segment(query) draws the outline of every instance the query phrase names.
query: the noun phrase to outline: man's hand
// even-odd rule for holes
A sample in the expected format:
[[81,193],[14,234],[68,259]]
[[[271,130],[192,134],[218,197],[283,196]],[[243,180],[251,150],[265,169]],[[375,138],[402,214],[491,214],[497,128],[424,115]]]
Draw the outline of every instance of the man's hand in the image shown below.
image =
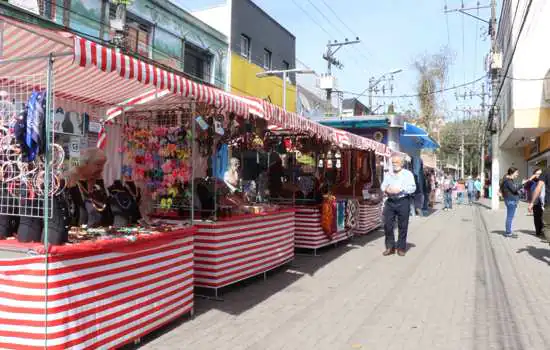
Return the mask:
[[390,195],[394,195],[400,193],[401,191],[398,187],[390,186],[386,189],[386,193]]
[[533,208],[534,204],[533,203],[529,203],[528,210],[529,213],[532,213],[533,212]]

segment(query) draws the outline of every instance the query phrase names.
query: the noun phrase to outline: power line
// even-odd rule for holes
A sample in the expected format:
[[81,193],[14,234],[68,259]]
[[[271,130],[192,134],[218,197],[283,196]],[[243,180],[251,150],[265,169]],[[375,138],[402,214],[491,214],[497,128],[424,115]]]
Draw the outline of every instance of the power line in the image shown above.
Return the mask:
[[[321,0],[328,9],[335,17],[335,18],[347,28],[353,36],[358,37],[360,36],[344,21],[341,18],[331,6],[324,0]],[[361,52],[358,48],[354,46],[353,49],[354,49],[360,53],[364,58],[368,60],[370,58],[366,57],[365,53]],[[369,56],[373,56],[371,55],[369,54]]]
[[[472,81],[468,82],[455,86],[437,90],[432,91],[428,93],[417,94],[401,95],[385,95],[377,96],[377,98],[412,98],[417,97],[434,94],[454,90],[459,88],[462,87],[474,84],[486,78],[486,76],[484,75],[477,79]],[[346,91],[342,91],[346,94],[352,95],[355,96],[360,96],[365,94],[363,93],[358,93]]]
[[[525,26],[525,24],[533,2],[533,0],[530,0],[526,7],[526,11],[519,29],[518,36],[516,41],[510,58],[508,62],[503,76],[507,76],[518,45],[519,41],[520,41],[522,32]],[[503,87],[506,79],[502,79],[496,96],[493,100],[493,102],[490,110],[494,110],[501,93],[502,93]],[[494,114],[491,114],[491,119],[494,119]]]
[[330,39],[333,39],[333,37],[331,33],[327,30],[313,18],[314,17],[310,15],[310,13],[305,10],[296,0],[292,0],[293,3],[312,21],[329,36]]

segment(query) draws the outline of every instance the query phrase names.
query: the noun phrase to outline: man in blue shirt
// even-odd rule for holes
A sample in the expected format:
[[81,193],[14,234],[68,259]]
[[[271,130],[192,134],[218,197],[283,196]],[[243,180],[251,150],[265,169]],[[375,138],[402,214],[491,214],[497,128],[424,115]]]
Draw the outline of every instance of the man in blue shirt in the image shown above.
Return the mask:
[[[393,254],[397,251],[398,255],[404,256],[406,251],[407,245],[406,241],[409,221],[409,211],[411,200],[411,196],[416,190],[415,180],[413,174],[408,170],[403,168],[403,159],[398,156],[393,156],[392,161],[393,172],[388,172],[385,174],[381,189],[387,196],[383,212],[384,220],[385,241],[386,249],[382,255],[387,256]],[[399,233],[397,242],[395,241],[394,226],[396,217],[398,222],[398,229]]]

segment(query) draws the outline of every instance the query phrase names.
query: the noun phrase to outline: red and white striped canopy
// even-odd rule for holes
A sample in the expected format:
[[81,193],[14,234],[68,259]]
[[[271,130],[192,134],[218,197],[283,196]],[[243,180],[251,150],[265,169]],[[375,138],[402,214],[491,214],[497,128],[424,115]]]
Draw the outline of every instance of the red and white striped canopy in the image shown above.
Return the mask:
[[248,97],[249,100],[257,103],[258,105],[249,104],[251,113],[258,115],[264,118],[275,128],[279,128],[287,130],[293,130],[298,132],[320,137],[322,139],[331,142],[336,145],[343,148],[353,148],[363,150],[371,150],[376,152],[377,154],[387,156],[391,155],[391,150],[385,145],[376,141],[338,129],[323,125],[298,114],[286,111],[280,107],[261,99],[253,97]]
[[[54,54],[54,93],[56,97],[100,107],[116,106],[133,98],[155,91],[166,90],[178,96],[210,104],[224,111],[234,112],[239,115],[247,116],[249,112],[247,100],[234,96],[216,88],[192,81],[180,75],[143,61],[67,32],[47,29],[38,26],[20,22],[4,16],[0,16],[0,31],[3,39],[0,49],[1,58],[0,65],[0,82],[4,87],[8,84],[20,85],[25,81],[34,88],[45,88],[48,61],[46,56]],[[45,57],[41,58],[14,61],[15,58]],[[41,75],[45,78],[24,78],[20,77],[38,77]]]

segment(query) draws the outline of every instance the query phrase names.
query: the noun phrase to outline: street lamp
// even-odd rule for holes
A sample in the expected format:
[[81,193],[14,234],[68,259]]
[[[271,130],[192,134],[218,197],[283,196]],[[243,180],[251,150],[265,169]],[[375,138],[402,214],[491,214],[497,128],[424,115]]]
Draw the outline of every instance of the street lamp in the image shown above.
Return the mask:
[[273,70],[257,73],[255,77],[262,78],[272,76],[282,75],[283,83],[283,99],[282,103],[283,105],[283,109],[286,110],[286,85],[287,77],[289,73],[302,74],[315,74],[315,71],[310,69],[290,69],[286,70]]

